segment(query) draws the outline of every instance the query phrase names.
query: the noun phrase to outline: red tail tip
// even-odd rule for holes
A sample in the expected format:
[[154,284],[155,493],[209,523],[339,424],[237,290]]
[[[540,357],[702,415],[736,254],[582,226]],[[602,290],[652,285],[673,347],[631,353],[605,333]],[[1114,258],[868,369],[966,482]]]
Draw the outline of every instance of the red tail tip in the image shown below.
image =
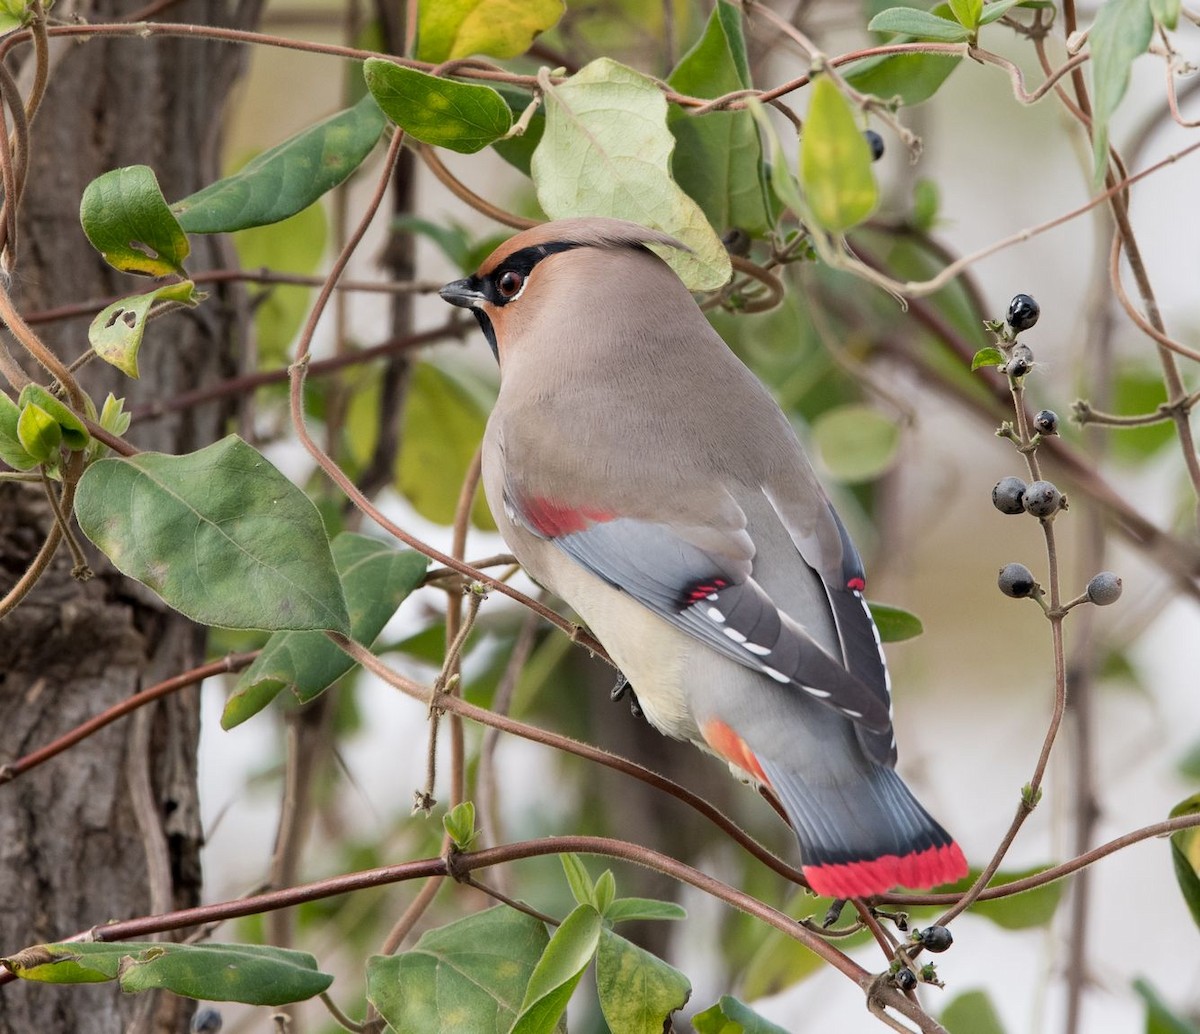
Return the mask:
[[847,863],[804,866],[803,871],[813,891],[819,895],[837,898],[858,898],[886,892],[897,886],[919,889],[955,881],[966,875],[968,870],[966,859],[958,845],[952,842],[944,845],[910,853],[903,856],[889,855]]

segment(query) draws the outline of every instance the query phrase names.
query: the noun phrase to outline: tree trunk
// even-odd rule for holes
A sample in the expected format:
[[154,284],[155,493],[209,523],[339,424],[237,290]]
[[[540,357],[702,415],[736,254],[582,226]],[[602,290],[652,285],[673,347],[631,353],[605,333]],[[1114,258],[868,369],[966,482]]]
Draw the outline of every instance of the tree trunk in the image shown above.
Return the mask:
[[[198,693],[194,687],[101,731],[72,749],[0,788],[0,953],[66,937],[106,921],[195,904],[199,901],[201,832],[196,784]],[[168,200],[179,199],[216,177],[218,120],[244,55],[231,45],[158,37],[55,45],[48,94],[33,128],[32,166],[21,210],[16,289],[22,312],[146,289],[145,282],[111,271],[86,241],[77,219],[82,190],[97,175],[122,165],[147,164],[155,170]],[[96,578],[84,584],[72,579],[70,554],[64,546],[35,590],[0,629],[0,762],[19,758],[129,695],[203,662],[204,633],[89,551]],[[133,407],[180,393],[229,373],[238,331],[228,299],[215,293],[197,311],[169,316],[150,325],[140,354],[141,380],[134,382],[96,361],[81,371],[83,386],[99,404],[109,389]],[[0,1034],[51,1032],[186,1031],[190,1003],[170,995],[123,996],[113,984],[64,987],[19,983],[0,988]],[[50,512],[40,489],[0,485],[0,592],[6,591],[27,567],[49,528]],[[221,405],[212,404],[133,427],[127,437],[141,449],[188,453],[219,438],[227,414]],[[250,27],[260,2],[193,2],[170,6],[165,16],[181,21]],[[87,317],[46,327],[43,338],[60,356],[70,361],[86,350]],[[193,271],[226,263],[217,240],[196,237],[188,267]],[[146,5],[107,0],[76,12],[90,22],[111,21]],[[58,3],[53,14],[69,21],[68,4]]]

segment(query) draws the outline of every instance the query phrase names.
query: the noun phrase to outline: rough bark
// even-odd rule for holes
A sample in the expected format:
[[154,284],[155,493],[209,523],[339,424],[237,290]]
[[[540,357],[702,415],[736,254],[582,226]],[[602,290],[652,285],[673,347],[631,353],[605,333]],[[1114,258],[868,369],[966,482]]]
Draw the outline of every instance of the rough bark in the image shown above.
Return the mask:
[[[116,723],[52,761],[0,787],[0,953],[63,937],[110,920],[198,902],[201,832],[196,788],[197,694],[194,689],[162,702],[141,717]],[[153,166],[168,199],[183,197],[214,177],[218,119],[243,56],[230,46],[179,39],[90,41],[56,48],[49,93],[34,128],[33,165],[22,208],[15,290],[23,312],[145,288],[144,283],[105,267],[78,227],[78,205],[85,184],[105,170],[133,163]],[[72,580],[70,556],[64,547],[34,593],[0,627],[0,762],[20,757],[123,698],[203,661],[204,633],[90,553],[96,577],[85,585]],[[173,315],[151,325],[141,352],[141,381],[133,382],[95,362],[84,370],[83,385],[98,402],[110,388],[132,406],[186,390],[228,373],[237,332],[230,307],[218,293],[193,314]],[[188,1003],[171,996],[123,996],[112,984],[68,987],[16,984],[0,988],[0,1034],[187,1030]],[[50,517],[43,497],[27,486],[0,488],[0,593],[19,577],[43,539]],[[131,429],[129,437],[140,449],[189,452],[220,437],[225,413],[212,405]],[[258,2],[197,2],[174,5],[165,16],[184,21],[245,25],[257,17]],[[86,350],[86,319],[45,331],[45,339],[68,361]],[[112,20],[145,5],[107,0],[77,12],[90,21]],[[218,241],[193,240],[192,271],[222,263]],[[61,2],[53,14],[69,17]]]

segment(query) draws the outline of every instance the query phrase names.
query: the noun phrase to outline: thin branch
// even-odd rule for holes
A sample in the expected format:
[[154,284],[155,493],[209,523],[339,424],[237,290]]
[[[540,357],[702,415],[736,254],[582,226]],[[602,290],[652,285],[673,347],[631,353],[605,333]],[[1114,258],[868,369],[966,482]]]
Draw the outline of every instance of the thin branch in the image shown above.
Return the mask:
[[474,192],[454,176],[439,158],[434,148],[426,144],[420,144],[418,152],[426,165],[439,181],[457,197],[466,204],[492,220],[517,229],[526,229],[539,225],[538,221],[530,219],[505,211]]

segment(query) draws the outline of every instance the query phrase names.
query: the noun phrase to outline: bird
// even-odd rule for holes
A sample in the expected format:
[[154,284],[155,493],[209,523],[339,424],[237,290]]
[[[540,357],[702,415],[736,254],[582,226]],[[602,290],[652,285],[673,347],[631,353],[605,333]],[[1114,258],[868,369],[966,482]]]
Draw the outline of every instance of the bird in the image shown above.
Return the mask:
[[646,720],[668,737],[690,742],[727,763],[733,774],[775,800],[797,836],[802,873],[814,893],[839,899],[864,898],[898,887],[924,888],[957,880],[968,872],[962,849],[920,804],[897,773],[890,681],[876,626],[866,602],[863,563],[778,403],[710,325],[689,289],[658,253],[689,249],[667,233],[624,220],[589,217],[545,222],[516,234],[493,251],[474,274],[442,287],[442,300],[473,312],[499,365],[499,392],[482,441],[482,482],[500,534],[530,577],[574,609],[631,684]]

